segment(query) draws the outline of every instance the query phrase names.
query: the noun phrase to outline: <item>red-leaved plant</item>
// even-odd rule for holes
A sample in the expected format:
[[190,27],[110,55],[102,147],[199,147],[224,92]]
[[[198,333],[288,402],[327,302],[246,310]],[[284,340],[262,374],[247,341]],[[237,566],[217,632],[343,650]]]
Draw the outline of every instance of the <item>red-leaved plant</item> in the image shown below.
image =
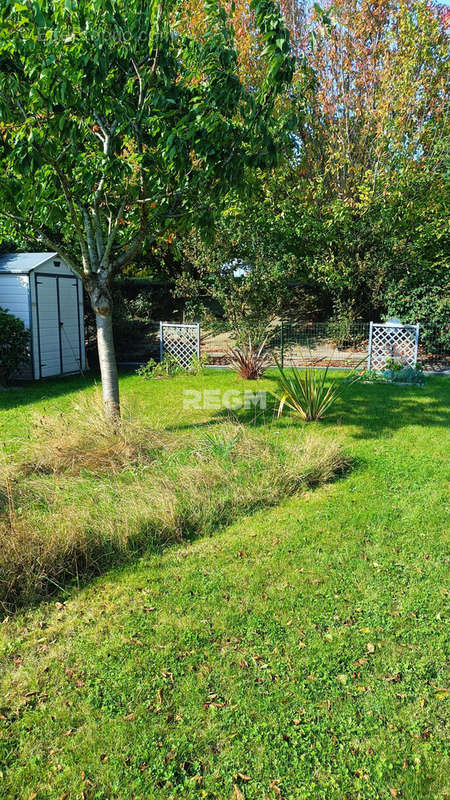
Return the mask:
[[264,339],[261,345],[257,346],[253,345],[250,336],[247,344],[230,349],[230,363],[232,367],[243,379],[252,380],[259,379],[272,362],[272,358],[269,352],[265,348],[267,339]]

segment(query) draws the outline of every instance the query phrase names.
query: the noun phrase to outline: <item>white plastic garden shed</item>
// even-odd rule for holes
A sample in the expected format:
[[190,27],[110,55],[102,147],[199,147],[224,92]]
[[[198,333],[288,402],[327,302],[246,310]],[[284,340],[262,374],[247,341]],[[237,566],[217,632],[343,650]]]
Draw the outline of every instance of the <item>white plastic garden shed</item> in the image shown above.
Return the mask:
[[30,331],[31,353],[30,363],[20,372],[20,377],[38,379],[44,377],[78,373],[85,368],[84,316],[83,309],[83,292],[81,278],[71,270],[57,253],[17,253],[0,255],[0,306],[21,319]]

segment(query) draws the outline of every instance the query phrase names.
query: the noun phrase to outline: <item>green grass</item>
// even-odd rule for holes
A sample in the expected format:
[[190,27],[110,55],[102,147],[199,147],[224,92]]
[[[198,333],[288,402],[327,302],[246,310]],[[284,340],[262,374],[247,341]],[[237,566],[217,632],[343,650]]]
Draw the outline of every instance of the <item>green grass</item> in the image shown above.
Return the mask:
[[[307,425],[326,441],[339,436],[354,459],[353,471],[341,479],[245,517],[212,535],[150,551],[130,565],[118,566],[89,585],[17,614],[0,624],[0,796],[6,798],[128,800],[183,798],[318,800],[361,800],[396,797],[411,800],[448,798],[448,753],[446,748],[447,648],[445,607],[448,596],[448,378],[429,378],[423,389],[363,384],[354,386],[324,422]],[[152,425],[187,432],[212,420],[221,426],[221,412],[182,410],[182,388],[235,388],[241,385],[231,373],[210,371],[204,376],[143,383],[131,375],[121,378],[122,394],[137,401],[140,411]],[[12,453],[29,430],[31,410],[69,410],[75,392],[90,392],[90,383],[74,378],[1,394],[1,431]],[[294,444],[305,427],[288,415],[277,424],[245,412],[236,416],[272,441]],[[270,376],[258,386],[271,386]]]

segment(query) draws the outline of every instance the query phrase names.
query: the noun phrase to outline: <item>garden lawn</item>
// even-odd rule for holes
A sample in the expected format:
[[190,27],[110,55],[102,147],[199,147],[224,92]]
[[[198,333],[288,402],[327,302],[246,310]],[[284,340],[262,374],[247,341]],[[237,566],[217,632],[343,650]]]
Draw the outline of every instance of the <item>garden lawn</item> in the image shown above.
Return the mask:
[[[397,797],[410,800],[448,798],[448,755],[445,723],[448,692],[445,608],[448,597],[448,408],[450,380],[429,377],[424,388],[356,384],[325,421],[307,425],[325,441],[338,436],[354,459],[352,471],[337,480],[235,521],[231,526],[166,548],[154,546],[133,563],[116,567],[90,583],[5,619],[0,626],[0,797],[10,800],[94,799],[98,800],[207,799],[362,800]],[[186,432],[213,420],[220,427],[225,416],[214,410],[182,410],[183,388],[241,388],[232,373],[209,371],[202,377],[143,382],[131,375],[121,378],[121,391],[153,425]],[[0,433],[13,455],[29,429],[31,410],[69,413],[75,395],[91,392],[91,381],[79,378],[49,382],[1,393]],[[235,416],[272,440],[293,443],[306,426],[288,415],[278,423],[249,411]],[[257,388],[273,386],[270,374]]]

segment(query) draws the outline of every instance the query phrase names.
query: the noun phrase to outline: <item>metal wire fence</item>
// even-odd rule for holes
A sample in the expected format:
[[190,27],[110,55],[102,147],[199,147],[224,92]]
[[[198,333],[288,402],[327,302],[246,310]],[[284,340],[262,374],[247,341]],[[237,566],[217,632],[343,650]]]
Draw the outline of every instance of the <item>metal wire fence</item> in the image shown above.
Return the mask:
[[369,323],[348,323],[344,324],[329,323],[305,322],[303,323],[281,323],[279,327],[280,343],[280,362],[285,366],[304,366],[319,363],[330,366],[354,366],[368,355]]
[[[353,367],[361,362],[361,368],[367,364],[370,322],[319,322],[305,321],[279,323],[271,329],[270,348],[275,358],[284,366],[304,366],[317,364],[333,367]],[[447,332],[438,327],[427,327],[419,331],[418,363],[427,371],[441,371],[450,370],[450,349]],[[208,354],[210,363],[214,365],[227,365],[229,361],[229,349],[235,344],[230,333],[202,336],[201,352]]]

